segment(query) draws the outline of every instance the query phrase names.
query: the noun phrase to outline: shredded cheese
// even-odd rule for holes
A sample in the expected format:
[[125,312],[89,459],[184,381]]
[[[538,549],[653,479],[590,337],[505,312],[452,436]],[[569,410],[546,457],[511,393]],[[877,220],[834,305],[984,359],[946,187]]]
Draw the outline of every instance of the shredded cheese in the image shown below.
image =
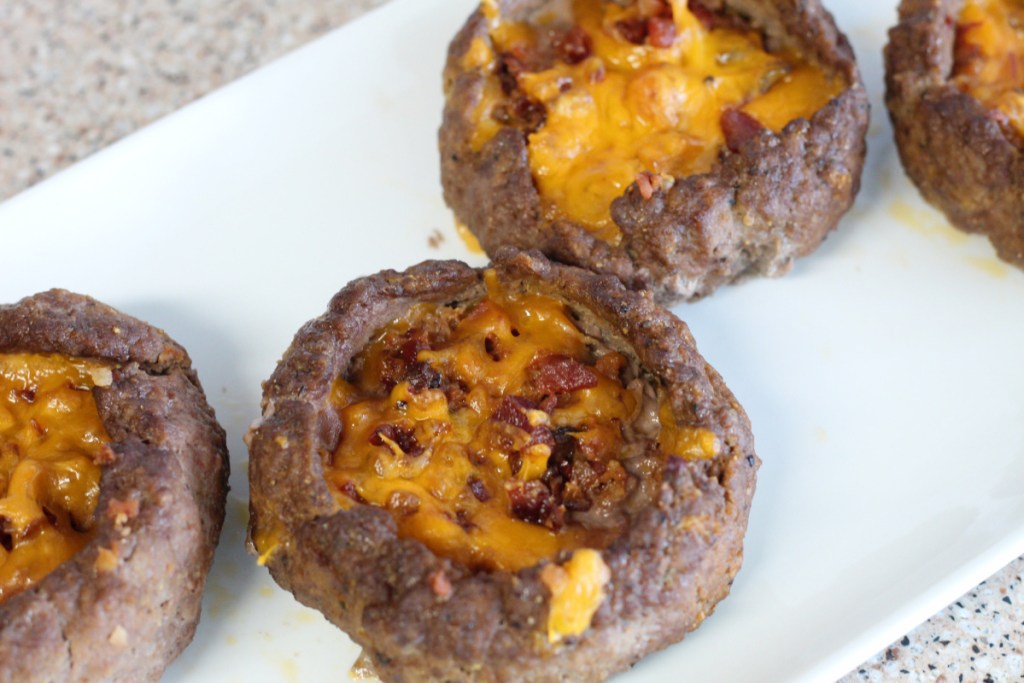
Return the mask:
[[90,531],[99,493],[100,465],[96,462],[109,441],[90,389],[112,383],[110,367],[95,362],[50,355],[0,354],[0,541],[0,602],[31,586],[76,553],[93,537]]
[[[622,237],[610,214],[610,205],[641,173],[682,177],[710,170],[727,139],[721,121],[725,110],[739,109],[777,133],[793,119],[811,116],[846,87],[843,77],[828,73],[792,53],[774,54],[765,51],[758,33],[722,27],[706,28],[689,9],[685,0],[670,0],[673,40],[665,47],[625,40],[621,26],[640,19],[637,3],[619,3],[606,0],[572,0],[572,22],[592,41],[588,56],[575,64],[559,60],[545,70],[516,74],[518,88],[530,100],[544,105],[547,120],[529,136],[529,162],[549,220],[569,218],[608,242],[617,243]],[[499,55],[520,53],[535,48],[541,28],[526,24],[502,21],[494,2],[483,3],[493,48],[474,40],[461,64],[489,75],[473,114],[475,124],[473,146],[480,149],[501,127],[494,114],[505,98],[497,74]]]
[[1012,0],[966,0],[957,23],[956,53],[953,80],[961,90],[972,95],[989,108],[1001,113],[1012,128],[1024,135],[1024,3]]
[[[622,427],[639,414],[638,398],[624,386],[618,374],[627,362],[622,355],[604,348],[578,328],[565,304],[547,296],[504,291],[491,270],[485,276],[489,294],[476,304],[456,308],[422,304],[384,328],[354,361],[351,372],[335,381],[331,400],[342,422],[342,439],[325,463],[325,476],[341,509],[367,503],[385,508],[395,517],[400,535],[419,539],[435,552],[475,568],[517,570],[554,557],[563,549],[603,548],[618,534],[623,517],[609,514],[603,527],[573,523],[575,510],[620,509],[629,493],[629,475],[620,462],[627,440]],[[647,447],[663,461],[665,454],[705,458],[718,447],[715,436],[706,430],[677,426],[666,400],[658,416],[666,425]],[[262,551],[272,544],[256,543]]]

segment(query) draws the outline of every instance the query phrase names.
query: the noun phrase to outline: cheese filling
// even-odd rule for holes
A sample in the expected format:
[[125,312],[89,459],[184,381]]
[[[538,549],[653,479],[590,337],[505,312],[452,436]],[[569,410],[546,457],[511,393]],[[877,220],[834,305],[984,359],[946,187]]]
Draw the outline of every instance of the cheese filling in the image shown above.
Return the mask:
[[955,57],[952,81],[963,91],[972,95],[1003,118],[1004,122],[1020,133],[1024,135],[1024,4],[1018,0],[966,0],[956,25]]
[[844,80],[790,53],[767,53],[757,32],[716,24],[706,10],[685,0],[639,0],[623,3],[600,0],[571,0],[568,17],[542,16],[529,24],[503,21],[495,0],[483,0],[482,11],[488,22],[491,45],[477,38],[463,58],[463,66],[490,74],[475,112],[474,147],[480,148],[504,125],[518,125],[529,131],[529,162],[548,220],[570,219],[612,244],[620,242],[621,234],[611,217],[609,205],[635,181],[644,196],[673,179],[709,171],[725,146],[735,149],[765,128],[778,132],[793,119],[811,116],[846,87]]
[[93,518],[99,495],[100,463],[109,440],[91,392],[93,387],[111,385],[111,369],[101,363],[52,355],[0,354],[0,602],[33,585],[79,551],[92,537]]
[[332,402],[343,424],[340,442],[325,464],[325,475],[341,509],[365,503],[386,508],[397,522],[399,535],[420,540],[435,552],[476,569],[517,570],[557,556],[561,550],[604,548],[617,536],[630,513],[649,504],[661,479],[661,468],[668,454],[690,459],[712,457],[720,450],[718,438],[708,430],[676,426],[666,400],[626,357],[583,332],[565,304],[547,296],[505,291],[491,270],[486,274],[487,294],[479,303],[455,306],[421,304],[380,331],[333,387]]

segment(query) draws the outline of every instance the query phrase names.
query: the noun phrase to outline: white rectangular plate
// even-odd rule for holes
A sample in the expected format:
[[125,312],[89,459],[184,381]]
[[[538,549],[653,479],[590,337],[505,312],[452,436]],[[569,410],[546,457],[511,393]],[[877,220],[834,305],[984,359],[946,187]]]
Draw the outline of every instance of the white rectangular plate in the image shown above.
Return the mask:
[[[832,681],[1024,550],[1024,274],[998,262],[984,239],[961,237],[920,201],[900,170],[881,100],[881,51],[895,2],[833,1],[830,5],[854,44],[875,104],[868,162],[856,207],[824,246],[781,280],[748,282],[674,311],[691,324],[700,347],[750,412],[763,465],[748,536],[746,559],[731,596],[687,641],[646,659],[616,681]],[[469,13],[474,0],[397,0],[382,9],[194,104],[0,206],[4,250],[0,302],[56,286],[87,293],[165,329],[189,349],[228,436],[234,470],[228,520],[212,575],[196,640],[166,675],[164,681],[343,681],[358,652],[347,637],[278,588],[242,549],[247,499],[245,429],[258,413],[260,386],[300,325],[323,310],[330,296],[354,277],[431,258],[455,257],[483,263],[463,248],[440,196],[436,139],[442,105],[440,75],[447,41]],[[434,230],[444,237],[439,246],[427,246]]]

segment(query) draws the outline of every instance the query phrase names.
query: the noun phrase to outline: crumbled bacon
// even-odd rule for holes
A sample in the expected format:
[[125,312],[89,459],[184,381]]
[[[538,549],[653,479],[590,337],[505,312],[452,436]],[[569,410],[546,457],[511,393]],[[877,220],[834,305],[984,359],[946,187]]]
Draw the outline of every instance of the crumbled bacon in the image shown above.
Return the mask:
[[[535,424],[531,423],[528,411],[541,409],[536,403],[526,398],[519,396],[505,396],[492,415],[490,419],[508,424],[530,435],[530,440],[524,447],[541,444],[553,447],[554,441],[550,427],[546,424]],[[521,455],[513,448],[509,448],[509,462],[515,475],[521,465]]]
[[517,56],[510,52],[506,52],[499,55],[498,65],[496,71],[498,79],[503,91],[505,95],[510,95],[518,89],[518,76],[526,70],[523,61]]
[[423,453],[424,449],[418,442],[412,428],[389,423],[385,423],[375,428],[369,438],[371,444],[377,446],[387,445],[385,439],[390,440],[407,456],[415,457]]
[[368,501],[360,494],[355,484],[351,480],[347,480],[338,486],[340,492],[356,502],[362,504],[367,504]]
[[408,381],[414,393],[430,387],[432,389],[444,387],[445,378],[427,362],[419,362],[418,357],[420,352],[431,348],[431,344],[423,331],[415,329],[407,332],[398,342],[395,350],[383,356],[380,378],[383,388],[388,391],[401,382]]
[[755,118],[739,109],[729,108],[722,113],[720,122],[728,149],[733,152],[738,152],[746,142],[758,136],[766,127]]
[[592,39],[586,31],[578,26],[574,26],[563,35],[554,41],[554,47],[561,59],[571,65],[577,64],[587,59],[592,54]]
[[460,381],[456,381],[449,384],[445,391],[450,412],[458,411],[466,406],[466,400],[468,393],[468,387]]
[[564,523],[564,512],[553,498],[549,489],[539,479],[515,484],[509,488],[508,492],[512,515],[520,520],[548,527],[555,531],[559,530]]
[[475,476],[471,476],[468,481],[468,487],[475,498],[481,502],[486,502],[491,498],[491,494],[486,485],[482,480]]
[[525,398],[517,396],[507,396],[503,398],[498,407],[490,417],[494,420],[512,425],[524,431],[530,432],[531,427],[526,410],[535,408],[534,403]]
[[500,362],[505,354],[499,349],[498,342],[498,336],[492,332],[487,334],[484,341],[485,352],[496,362]]
[[550,414],[558,405],[559,401],[557,395],[548,395],[542,399],[538,407],[541,410]]
[[469,532],[477,526],[470,518],[469,512],[464,509],[456,509],[455,521],[464,531]]
[[514,451],[509,454],[508,458],[511,475],[516,476],[521,470],[523,461],[521,453],[518,451]]
[[713,28],[716,21],[716,15],[699,0],[689,0],[688,7],[690,11],[701,23],[705,29],[709,30]]
[[642,198],[646,201],[652,198],[656,190],[661,189],[661,176],[645,171],[643,171],[637,174],[635,182]]
[[638,45],[643,45],[647,39],[648,31],[648,25],[645,19],[639,17],[635,17],[621,20],[615,23],[615,28],[623,40]]
[[672,46],[676,39],[676,27],[674,22],[671,17],[653,17],[647,20],[647,27],[648,41],[653,47],[662,48],[668,48]]
[[542,394],[550,394],[565,393],[597,386],[598,378],[594,371],[579,361],[561,354],[548,354],[535,357],[526,368],[527,373],[534,388]]
[[515,102],[513,111],[517,119],[525,130],[533,132],[538,129],[545,123],[547,115],[547,111],[544,105],[540,103],[525,97],[519,97]]
[[388,497],[386,503],[386,507],[391,511],[401,516],[409,516],[418,512],[421,502],[418,496],[413,493],[408,491],[397,490],[391,492]]

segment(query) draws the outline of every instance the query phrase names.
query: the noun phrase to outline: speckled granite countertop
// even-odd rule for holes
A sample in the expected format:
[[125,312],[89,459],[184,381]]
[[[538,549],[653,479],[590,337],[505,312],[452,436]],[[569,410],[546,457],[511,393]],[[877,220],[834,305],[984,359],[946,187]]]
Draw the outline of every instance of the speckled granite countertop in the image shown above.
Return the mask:
[[[10,196],[167,113],[388,0],[224,0],[218,3],[201,0],[9,0],[0,4],[0,104],[0,200]],[[1020,558],[842,679],[841,683],[880,681],[998,682],[1024,679],[1024,558]]]

